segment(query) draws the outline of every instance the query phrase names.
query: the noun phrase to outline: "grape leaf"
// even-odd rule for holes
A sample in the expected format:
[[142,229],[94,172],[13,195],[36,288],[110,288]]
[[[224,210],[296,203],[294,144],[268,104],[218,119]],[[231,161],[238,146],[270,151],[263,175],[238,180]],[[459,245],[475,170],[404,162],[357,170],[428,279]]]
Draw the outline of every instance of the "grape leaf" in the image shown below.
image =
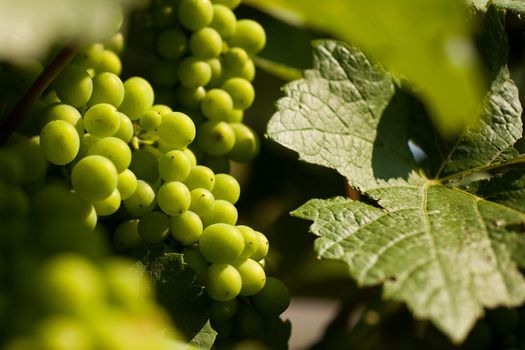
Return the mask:
[[[357,49],[333,42],[318,42],[314,49],[314,70],[307,71],[304,79],[285,86],[286,96],[278,102],[278,111],[269,122],[268,135],[274,140],[298,152],[303,160],[337,169],[353,185],[378,202],[376,206],[341,198],[325,200],[313,199],[292,213],[296,216],[314,221],[311,231],[320,237],[315,241],[315,250],[321,258],[343,260],[348,265],[351,276],[362,286],[383,284],[385,297],[406,302],[416,317],[430,319],[455,342],[462,341],[486,307],[515,306],[525,301],[525,280],[518,268],[524,266],[525,237],[524,233],[525,213],[511,205],[490,201],[457,188],[445,186],[440,180],[429,179],[412,159],[407,143],[413,118],[422,112],[410,97],[397,90],[389,74],[370,62]],[[521,134],[521,111],[514,83],[509,79],[507,68],[501,68],[486,97],[480,125],[472,124],[445,156],[426,154],[445,162],[448,176],[477,171],[513,154],[511,146]]]
[[442,133],[451,136],[463,130],[477,115],[477,110],[483,96],[484,84],[479,58],[472,42],[469,16],[464,2],[455,0],[404,0],[400,1],[332,0],[321,1],[287,0],[246,0],[248,4],[255,6],[278,16],[283,13],[299,22],[308,24],[346,42],[354,44],[396,74],[406,77],[426,104],[434,121]]
[[525,13],[525,1],[521,0],[491,0],[493,1],[485,0],[471,0],[476,7],[481,10],[486,9],[489,3],[500,8],[522,13]]

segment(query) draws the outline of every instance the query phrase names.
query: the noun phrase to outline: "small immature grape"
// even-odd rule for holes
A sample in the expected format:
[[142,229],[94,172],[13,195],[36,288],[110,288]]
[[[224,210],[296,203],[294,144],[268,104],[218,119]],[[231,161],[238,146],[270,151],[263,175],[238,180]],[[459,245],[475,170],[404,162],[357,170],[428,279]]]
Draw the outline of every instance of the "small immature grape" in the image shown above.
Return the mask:
[[183,148],[190,144],[194,140],[196,132],[195,126],[191,118],[185,114],[180,112],[172,112],[162,116],[162,121],[158,128],[158,134],[161,140],[167,144],[172,145],[178,148]]
[[192,54],[196,57],[203,59],[207,59],[219,56],[221,52],[222,48],[222,39],[220,34],[214,29],[210,27],[205,27],[194,32],[190,38],[190,49]]
[[197,214],[202,217],[210,214],[210,213],[215,201],[213,194],[209,191],[203,188],[197,188],[190,191],[191,196],[191,200],[190,209]]
[[157,50],[162,58],[170,60],[175,60],[179,58],[184,55],[187,50],[188,44],[188,40],[186,36],[182,30],[175,28],[170,28],[162,31],[159,35],[157,39]]
[[206,94],[201,103],[201,110],[204,116],[209,119],[218,121],[222,120],[226,120],[228,115],[230,114],[234,106],[234,103],[229,93],[222,89],[210,89]]
[[212,192],[216,199],[222,199],[234,204],[237,202],[240,196],[240,186],[238,182],[234,177],[230,175],[225,173],[215,174],[215,185]]
[[92,80],[93,82],[93,91],[91,97],[87,103],[88,106],[90,106],[101,103],[107,103],[112,105],[116,107],[119,107],[123,100],[125,91],[124,86],[120,78],[116,75],[112,73],[108,72],[104,72],[94,76]]
[[152,211],[143,215],[139,220],[138,225],[138,232],[143,241],[147,243],[159,243],[165,240],[169,233],[169,220],[168,216],[161,212],[156,211]]
[[236,25],[237,20],[235,15],[231,9],[224,5],[220,4],[214,4],[213,7],[214,12],[212,21],[210,27],[215,29],[219,33],[222,38],[226,39],[230,37],[235,31]]
[[233,149],[236,143],[235,132],[228,122],[210,120],[201,124],[199,127],[197,135],[197,144],[205,153],[214,156],[225,155]]
[[228,152],[228,157],[232,160],[240,162],[246,162],[251,160],[256,157],[259,152],[260,148],[260,142],[259,138],[253,129],[242,123],[229,123],[234,132],[235,136],[235,143],[232,149]]
[[146,111],[140,116],[139,123],[140,127],[145,131],[156,131],[159,126],[161,123],[162,117],[161,119],[161,114],[157,111],[150,109]]
[[227,201],[223,200],[215,200],[209,214],[201,218],[205,227],[217,223],[226,223],[231,225],[235,225],[238,219],[238,214],[237,210],[233,204]]
[[258,237],[257,242],[257,249],[250,258],[257,261],[264,259],[268,253],[269,249],[269,244],[268,240],[265,235],[258,231],[255,231]]
[[215,175],[211,169],[205,166],[197,165],[192,167],[188,176],[184,182],[187,187],[188,187],[190,191],[197,188],[203,188],[212,191],[215,183]]
[[141,238],[138,233],[138,219],[134,219],[125,221],[118,225],[113,235],[113,241],[118,251],[123,251],[132,248],[139,247],[143,242]]
[[151,212],[156,205],[156,196],[155,191],[152,186],[148,183],[142,180],[138,180],[136,189],[132,196],[127,199],[123,201],[123,203],[128,212],[136,217],[139,217],[149,212]]
[[178,150],[173,150],[166,153],[160,158],[158,162],[159,170],[160,177],[165,181],[184,181],[190,173],[191,169],[191,164],[190,160],[186,154],[182,151]]
[[74,160],[80,148],[80,139],[77,130],[68,122],[61,120],[55,120],[48,123],[42,130],[40,137],[40,143],[47,160],[54,164],[61,165],[67,164]]
[[235,314],[237,310],[237,299],[233,299],[228,301],[213,301],[211,308],[211,319],[214,321],[223,322],[232,319]]
[[144,79],[140,77],[131,77],[124,82],[125,93],[123,102],[119,107],[120,111],[128,116],[132,120],[139,119],[142,113],[153,106],[154,98],[154,91],[150,84]]
[[233,266],[228,264],[217,263],[211,265],[208,269],[208,276],[206,290],[211,298],[218,301],[228,301],[234,299],[239,293],[241,289],[242,283],[241,277],[238,271]]
[[98,216],[107,216],[115,213],[119,208],[121,203],[121,199],[120,192],[116,188],[109,196],[101,200],[97,201],[93,201],[92,203]]
[[55,90],[61,101],[74,107],[79,107],[87,103],[91,96],[93,88],[93,82],[86,70],[79,66],[71,64],[66,66],[56,79],[54,83]]
[[96,142],[90,147],[88,151],[88,155],[100,155],[105,157],[112,161],[116,168],[119,174],[128,168],[131,162],[132,156],[131,151],[129,147],[125,142],[118,138],[114,137],[106,137]]
[[246,50],[246,52],[252,55],[257,53],[261,51],[264,47],[266,43],[266,34],[263,28],[260,24],[253,20],[247,19],[242,19],[237,22],[236,29],[234,33],[229,40],[229,43],[231,46],[240,47]]
[[189,210],[180,215],[170,217],[170,225],[171,235],[178,241],[187,246],[196,243],[199,239],[202,233],[203,229],[202,223],[200,218],[197,214]]
[[218,223],[206,227],[203,231],[199,241],[199,249],[203,256],[211,263],[231,263],[237,260],[241,254],[244,248],[244,239],[241,233],[235,227],[235,226],[223,223]]
[[182,214],[189,209],[191,198],[190,192],[188,188],[183,183],[176,181],[172,181],[163,184],[159,189],[157,195],[157,201],[159,206],[163,212],[171,216],[176,216]]
[[245,79],[241,78],[230,78],[220,87],[225,91],[231,96],[233,102],[234,108],[244,110],[248,109],[252,104],[254,100],[255,96],[255,92],[253,87],[251,83]]
[[247,259],[239,263],[236,263],[234,266],[238,271],[241,276],[242,282],[242,286],[241,290],[239,294],[245,296],[249,296],[254,294],[260,291],[264,287],[266,280],[266,275],[262,266],[257,262],[251,259]]
[[208,25],[211,23],[213,16],[213,8],[210,0],[181,0],[179,4],[178,13],[179,20],[182,25],[188,30],[195,31]]
[[74,126],[80,136],[84,135],[84,129],[81,115],[77,109],[67,104],[59,103],[54,103],[47,106],[42,112],[42,127],[48,123],[54,120],[62,120],[67,122]]
[[251,227],[243,225],[237,225],[236,228],[240,231],[243,236],[245,245],[243,252],[241,254],[240,258],[244,259],[252,257],[257,251],[259,244],[259,235]]
[[118,181],[117,188],[120,193],[122,200],[128,199],[135,191],[137,187],[137,179],[134,173],[130,169],[126,169],[118,175]]
[[290,301],[290,297],[288,289],[284,283],[278,279],[272,277],[268,277],[264,286],[258,293],[252,296],[253,304],[258,312],[266,316],[278,316],[288,308]]
[[132,152],[132,159],[129,168],[136,176],[139,179],[141,179],[151,183],[155,183],[159,177],[158,166],[158,161],[155,155],[145,149],[140,149]]
[[134,133],[134,129],[133,124],[129,118],[123,113],[117,111],[117,113],[119,117],[120,125],[119,123],[119,128],[115,134],[113,136],[119,138],[125,142],[128,143],[130,142],[132,138]]
[[206,95],[206,90],[201,86],[194,88],[188,88],[182,85],[177,86],[176,94],[177,100],[180,104],[182,106],[186,108],[193,109],[200,109],[201,102]]
[[96,155],[92,155],[84,158],[77,162],[73,168],[71,176],[72,187],[80,197],[89,201],[96,201],[101,200],[107,197],[117,188],[118,178],[117,170],[112,162],[108,159],[102,156]]
[[96,137],[101,138],[112,136],[118,131],[120,124],[120,118],[115,107],[106,103],[100,103],[89,108],[85,113],[83,121],[85,130]]
[[210,81],[212,72],[210,66],[206,61],[191,56],[186,58],[181,61],[179,66],[178,73],[179,80],[181,84],[188,88],[195,88],[199,86],[204,86]]

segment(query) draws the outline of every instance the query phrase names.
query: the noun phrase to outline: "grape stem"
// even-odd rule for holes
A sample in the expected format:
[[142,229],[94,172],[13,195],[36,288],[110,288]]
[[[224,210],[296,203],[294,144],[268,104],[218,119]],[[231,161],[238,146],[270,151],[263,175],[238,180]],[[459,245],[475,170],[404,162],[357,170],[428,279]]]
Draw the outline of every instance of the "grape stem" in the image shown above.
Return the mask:
[[45,90],[74,56],[79,48],[75,45],[74,45],[64,47],[41,73],[14,107],[10,113],[0,126],[0,145],[5,144],[18,123],[22,120],[35,101],[40,97]]

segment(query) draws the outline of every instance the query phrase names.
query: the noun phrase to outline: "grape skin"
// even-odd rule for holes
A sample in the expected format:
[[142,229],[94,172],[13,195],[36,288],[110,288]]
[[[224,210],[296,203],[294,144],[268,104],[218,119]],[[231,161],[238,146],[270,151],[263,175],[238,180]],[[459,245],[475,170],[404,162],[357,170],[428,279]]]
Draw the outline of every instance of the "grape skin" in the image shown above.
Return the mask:
[[238,271],[232,266],[228,264],[213,264],[208,268],[207,289],[208,295],[213,299],[219,301],[228,301],[234,299],[239,293],[241,289],[242,283],[241,277]]
[[69,163],[75,159],[79,151],[80,145],[80,139],[77,130],[68,122],[61,120],[55,120],[48,123],[42,130],[40,137],[40,143],[46,157],[51,163],[59,165],[64,165]]
[[203,231],[199,241],[199,249],[203,256],[211,263],[233,263],[238,259],[244,249],[244,239],[241,233],[234,226],[223,223],[216,223],[205,228]]
[[73,168],[71,179],[73,188],[80,197],[90,201],[96,201],[101,200],[107,197],[116,189],[118,181],[118,176],[117,171],[113,163],[105,157],[97,155],[91,155],[80,160]]

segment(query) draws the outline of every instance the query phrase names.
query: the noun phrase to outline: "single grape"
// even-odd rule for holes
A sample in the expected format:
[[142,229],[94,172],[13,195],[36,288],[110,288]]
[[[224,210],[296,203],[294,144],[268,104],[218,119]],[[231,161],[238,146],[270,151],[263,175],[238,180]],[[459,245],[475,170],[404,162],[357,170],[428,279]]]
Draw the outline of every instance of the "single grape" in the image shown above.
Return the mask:
[[159,159],[158,164],[160,177],[165,181],[184,181],[190,173],[192,165],[190,160],[186,154],[182,151],[178,150],[173,150],[166,153]]
[[286,286],[283,282],[276,278],[272,277],[267,277],[265,285],[259,292],[252,296],[253,305],[258,312],[266,316],[278,316],[288,308],[290,301],[290,295]]
[[192,167],[188,176],[184,182],[187,187],[191,190],[198,188],[203,188],[212,191],[215,181],[215,175],[211,169],[207,167],[201,165],[197,165]]
[[124,99],[119,108],[120,111],[128,116],[132,120],[139,119],[142,113],[153,106],[154,98],[154,91],[150,84],[144,79],[140,77],[131,77],[124,82],[124,86],[125,92]]
[[234,108],[244,110],[248,109],[252,104],[254,100],[255,96],[255,92],[252,84],[248,81],[242,78],[231,78],[226,81],[222,84],[221,88],[228,93],[231,97],[233,102]]
[[244,249],[240,257],[242,259],[250,258],[256,253],[259,246],[259,235],[251,227],[243,225],[237,225],[236,228],[240,231],[243,236],[245,245],[244,244]]
[[195,126],[191,118],[185,114],[180,112],[172,112],[162,116],[162,121],[158,128],[158,135],[162,141],[179,148],[183,148],[190,144],[194,140],[196,132]]
[[259,138],[253,129],[242,123],[230,123],[231,128],[234,132],[235,138],[235,143],[232,149],[227,154],[230,159],[235,161],[242,162],[246,162],[251,160],[257,156],[259,152],[260,148],[260,142]]
[[134,219],[125,221],[118,225],[113,235],[113,241],[118,251],[124,251],[131,248],[135,248],[140,246],[143,242],[141,238],[138,233],[138,219]]
[[153,210],[156,205],[156,196],[155,191],[152,186],[148,183],[142,180],[138,180],[136,189],[132,196],[127,199],[123,201],[124,206],[128,212],[136,217],[139,217]]
[[244,111],[240,109],[236,109],[234,108],[225,121],[226,121],[229,123],[240,123],[243,121],[244,115]]
[[237,299],[234,298],[228,301],[220,301],[214,300],[211,306],[211,319],[214,321],[223,322],[232,319],[235,314],[237,310]]
[[95,75],[92,80],[93,82],[93,91],[91,96],[86,105],[91,106],[101,103],[107,103],[112,105],[118,108],[122,102],[124,98],[125,91],[123,83],[119,77],[115,74],[108,72],[102,72],[102,73]]
[[176,97],[181,106],[191,109],[200,109],[201,102],[206,95],[206,90],[201,86],[194,88],[188,88],[182,85],[178,85],[176,92]]
[[92,203],[98,216],[107,216],[115,213],[119,208],[121,203],[121,199],[120,192],[116,188],[109,196],[101,200],[97,201],[93,201]]
[[117,112],[120,121],[119,128],[117,131],[113,136],[119,138],[125,142],[128,143],[130,142],[132,138],[134,133],[134,129],[133,124],[129,118],[123,113],[119,112]]
[[96,137],[101,138],[112,136],[118,131],[120,124],[120,118],[115,107],[106,103],[102,103],[91,106],[85,113],[83,121],[86,131]]
[[138,225],[138,232],[140,236],[145,242],[150,243],[159,243],[165,240],[169,233],[169,229],[170,221],[168,217],[164,213],[156,211],[151,212],[147,213],[140,217]]
[[209,226],[204,229],[199,240],[199,249],[203,256],[211,263],[231,263],[238,259],[244,248],[244,239],[241,233],[232,225],[222,223],[218,223]]
[[235,32],[237,19],[235,15],[231,9],[224,5],[220,4],[213,4],[213,8],[214,12],[212,21],[210,27],[215,29],[219,33],[222,38],[227,39]]
[[134,173],[130,169],[126,169],[118,175],[118,181],[117,188],[120,193],[122,201],[128,198],[135,192],[137,186],[137,179]]
[[42,112],[41,125],[43,127],[50,122],[54,120],[62,120],[67,122],[74,126],[78,133],[81,138],[84,134],[84,128],[81,115],[77,109],[72,106],[66,104],[60,103],[52,103],[45,108]]
[[131,151],[129,147],[125,142],[118,138],[114,137],[106,137],[96,142],[90,147],[88,151],[88,155],[100,155],[105,157],[112,161],[116,168],[119,174],[127,169],[131,162],[132,156]]
[[119,56],[114,52],[110,50],[104,50],[101,61],[94,67],[97,73],[108,72],[112,73],[116,75],[120,75],[122,68],[122,63]]
[[258,261],[264,259],[266,256],[269,250],[269,244],[268,240],[265,235],[258,231],[254,231],[257,235],[258,239],[257,240],[257,250],[252,254],[251,259]]
[[124,49],[125,43],[124,35],[120,32],[118,32],[104,42],[104,48],[108,50],[110,50],[116,53],[116,54],[120,54],[122,53]]
[[222,63],[225,70],[228,70],[233,72],[241,70],[245,63],[250,60],[248,53],[243,48],[239,47],[232,47],[227,50],[224,54],[222,58]]
[[211,209],[208,215],[202,217],[204,227],[217,223],[226,223],[231,225],[235,225],[238,219],[238,214],[237,210],[233,204],[227,201],[223,200],[215,200]]
[[212,192],[216,199],[222,199],[228,201],[233,204],[237,202],[240,196],[240,186],[238,182],[234,177],[230,175],[225,173],[216,174],[215,179],[215,185]]
[[234,266],[238,271],[241,276],[242,282],[242,286],[241,290],[239,294],[244,296],[248,296],[253,295],[258,292],[264,287],[266,280],[266,275],[261,265],[257,262],[251,259],[247,259],[245,260],[234,264]]
[[213,16],[213,8],[210,0],[181,0],[179,4],[178,13],[178,17],[181,24],[188,30],[195,31],[208,25],[211,23]]
[[104,49],[104,45],[100,43],[96,43],[84,47],[80,49],[76,56],[72,59],[72,63],[86,70],[95,67],[102,60]]
[[210,89],[206,94],[202,100],[201,105],[201,110],[204,116],[209,119],[218,121],[225,120],[232,110],[234,105],[232,98],[229,93],[224,90],[220,89]]
[[188,210],[180,215],[170,217],[170,227],[171,235],[178,241],[185,245],[191,245],[197,242],[202,234],[203,228],[200,216],[193,212]]
[[232,36],[229,39],[229,43],[231,46],[240,47],[246,50],[251,55],[255,54],[261,51],[264,47],[266,43],[266,34],[262,26],[258,23],[253,20],[249,19],[242,19],[237,21],[236,29]]
[[176,181],[172,181],[163,184],[159,189],[157,195],[157,199],[159,207],[161,208],[163,212],[171,216],[176,216],[182,214],[189,209],[191,198],[190,192],[188,188],[183,183]]
[[190,191],[191,197],[191,203],[189,209],[196,213],[201,217],[205,216],[210,214],[215,201],[213,194],[209,190],[202,188],[196,188]]
[[222,48],[222,39],[220,34],[214,29],[210,27],[205,27],[196,31],[191,35],[190,40],[190,50],[192,54],[196,57],[203,59],[208,59],[219,56],[221,52]]
[[136,176],[138,178],[146,181],[150,183],[155,183],[159,177],[158,166],[158,161],[156,157],[152,153],[145,149],[140,149],[132,152],[132,159],[129,168]]
[[211,58],[206,61],[210,67],[211,71],[211,77],[207,85],[206,86],[207,88],[212,89],[218,87],[223,82],[222,65],[221,60],[218,58]]
[[61,101],[74,107],[79,107],[87,103],[91,96],[93,88],[93,83],[91,78],[84,68],[71,64],[64,68],[55,80],[54,85],[57,96],[59,97]]
[[188,88],[195,88],[199,86],[204,86],[210,81],[212,72],[210,66],[206,61],[199,59],[195,57],[189,56],[182,60],[179,65],[178,74],[179,80],[181,84]]
[[162,31],[159,35],[156,44],[158,53],[159,52],[160,56],[168,60],[176,60],[184,55],[188,48],[188,40],[186,36],[183,31],[177,28],[170,28]]
[[42,130],[40,137],[40,143],[47,160],[54,164],[61,165],[67,164],[74,160],[79,151],[80,145],[80,139],[77,131],[74,126],[67,122],[62,120],[55,120],[48,123]]
[[205,153],[214,156],[218,156],[228,154],[235,146],[236,142],[234,130],[229,123],[222,121],[210,120],[200,125],[197,134],[197,144]]
[[94,201],[101,200],[107,197],[117,188],[118,178],[117,170],[112,162],[108,159],[102,156],[96,155],[92,155],[84,158],[77,162],[73,168],[71,176],[72,187],[80,197],[90,201]]
[[206,289],[209,296],[213,299],[219,301],[228,301],[234,299],[239,293],[241,289],[242,283],[241,277],[238,271],[233,266],[226,264],[216,263],[218,264],[212,264],[208,269],[207,287]]
[[228,58],[232,58],[230,53],[236,50],[243,50],[240,48],[234,47],[227,52],[224,57],[223,62],[223,80],[226,80],[230,78],[237,77],[243,78],[250,82],[254,80],[255,74],[255,66],[253,61],[247,55],[245,61],[234,64],[235,60],[231,60],[230,64]]
[[159,126],[160,126],[162,118],[159,112],[151,109],[150,109],[146,111],[140,116],[139,123],[140,127],[145,131],[156,131]]

